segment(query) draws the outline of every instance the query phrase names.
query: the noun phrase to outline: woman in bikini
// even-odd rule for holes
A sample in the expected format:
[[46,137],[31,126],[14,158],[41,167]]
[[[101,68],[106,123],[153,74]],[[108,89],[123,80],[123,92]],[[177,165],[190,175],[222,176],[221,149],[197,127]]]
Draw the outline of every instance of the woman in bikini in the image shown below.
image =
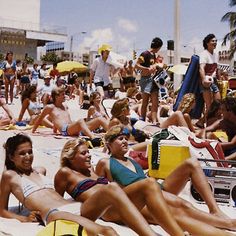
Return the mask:
[[81,85],[80,79],[78,78],[77,74],[75,74],[71,77],[75,78],[73,84],[71,85],[69,85],[70,91],[70,98],[77,97],[79,97],[79,103],[80,107],[82,105],[84,100],[84,96],[85,92],[82,90]]
[[23,93],[24,90],[30,86],[31,78],[31,73],[26,62],[23,62],[22,64],[22,68],[19,73],[20,74],[21,82],[21,92]]
[[[54,190],[53,184],[47,177],[42,174],[46,172],[44,168],[32,168],[33,158],[32,142],[29,137],[21,134],[8,138],[8,139],[5,145],[6,153],[6,158],[5,162],[7,170],[4,171],[1,180],[0,213],[1,217],[18,219],[22,222],[36,222],[39,216],[41,217],[46,224],[59,219],[69,220],[77,223],[81,225],[86,229],[88,236],[102,235],[113,236],[119,235],[110,227],[102,226],[95,223],[90,220],[96,220],[105,210],[111,206],[111,202],[107,197],[107,201],[104,201],[106,195],[113,195],[115,199],[115,206],[117,214],[120,212],[122,221],[135,231],[138,235],[156,235],[151,229],[148,224],[133,204],[129,200],[122,190],[116,184],[112,184],[103,189],[100,193],[95,194],[84,202],[80,208],[80,204],[66,200]],[[19,215],[8,210],[9,197],[11,193],[31,212],[28,216]],[[80,209],[81,215],[77,215]]]
[[[32,85],[24,91],[21,98],[22,104],[22,105],[18,119],[18,122],[21,122],[23,118],[25,111],[27,110],[30,116],[30,120],[28,124],[33,125],[35,121],[39,116],[39,115],[41,112],[41,105],[39,101],[37,101],[37,87],[34,85]],[[43,125],[49,128],[53,128],[53,124],[45,117],[41,123],[41,125]]]
[[[94,198],[94,204],[100,209],[100,205],[110,201],[112,206],[103,213],[102,218],[107,221],[119,222],[123,221],[121,217],[123,214],[116,214],[121,212],[126,215],[127,213],[125,208],[120,208],[117,204],[117,197],[119,198],[122,196],[109,194],[104,194],[104,190],[110,186],[107,179],[103,177],[98,177],[95,173],[91,164],[91,157],[85,140],[81,139],[74,139],[67,142],[64,146],[61,155],[61,168],[55,176],[54,182],[56,191],[63,196],[65,192],[66,192],[77,201],[83,202],[86,205],[87,200]],[[145,205],[149,209],[156,221],[171,235],[176,236],[185,234],[183,232],[171,215],[162,196],[160,188],[157,186],[152,190],[157,194],[158,202],[152,205],[154,193],[148,187],[149,178],[139,183],[128,186],[123,190],[140,211]],[[101,194],[102,202],[95,200],[95,196]],[[144,187],[146,191],[140,191],[140,187]]]
[[149,137],[148,136],[147,134],[151,135],[161,130],[159,129],[162,128],[168,128],[169,125],[181,126],[189,128],[187,123],[186,122],[183,114],[179,111],[174,112],[172,115],[162,122],[161,120],[160,123],[160,127],[157,127],[157,126],[147,122],[142,122],[142,131],[144,130],[145,134],[139,130],[134,128],[134,124],[139,120],[131,118],[130,117],[130,109],[128,97],[123,99],[117,100],[114,104],[111,110],[112,117],[109,124],[109,128],[115,125],[123,124],[124,125],[130,130],[132,135],[134,136],[136,141],[141,142],[145,141],[145,139]]
[[[161,185],[163,195],[172,215],[175,219],[182,229],[186,230],[193,235],[209,236],[220,235],[232,235],[215,227],[226,229],[236,230],[236,220],[230,219],[221,211],[217,205],[205,176],[197,160],[193,158],[190,158],[172,172],[164,181]],[[124,156],[128,149],[128,144],[129,132],[124,126],[119,125],[111,128],[105,135],[105,141],[111,154],[110,158],[104,158],[97,163],[96,170],[97,175],[105,177],[110,181],[116,181],[124,190],[134,184],[140,183],[139,193],[150,191],[148,196],[153,198],[153,203],[161,204],[159,197],[156,192],[159,186],[153,178],[146,177],[141,167],[131,159]],[[209,209],[210,214],[197,209],[190,203],[176,195],[182,190],[190,178],[203,199],[204,199]],[[150,215],[146,210],[141,212],[150,219]],[[152,222],[155,222],[155,218],[152,217]],[[148,183],[144,184],[146,180]]]
[[13,100],[13,93],[16,76],[16,62],[17,61],[13,60],[13,52],[9,51],[11,52],[7,52],[5,60],[3,64],[4,79],[5,87],[5,94],[6,104],[8,104],[8,97],[10,94],[10,104],[12,104]]
[[86,121],[88,121],[95,118],[99,117],[103,117],[107,119],[109,119],[101,103],[101,96],[99,92],[94,92],[90,94],[90,106],[88,110]]

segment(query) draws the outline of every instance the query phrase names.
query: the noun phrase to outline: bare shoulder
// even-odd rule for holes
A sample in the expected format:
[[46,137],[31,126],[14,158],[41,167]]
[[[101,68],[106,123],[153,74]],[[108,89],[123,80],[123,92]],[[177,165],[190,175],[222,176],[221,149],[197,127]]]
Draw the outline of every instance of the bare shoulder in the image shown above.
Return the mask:
[[7,170],[3,172],[1,182],[3,183],[4,181],[4,184],[10,184],[12,183],[14,179],[19,178],[19,176],[15,171],[11,170]]
[[96,166],[96,170],[99,169],[107,169],[105,168],[109,167],[109,163],[110,159],[108,158],[103,158],[99,160]]
[[69,177],[69,176],[72,172],[70,168],[66,167],[61,167],[57,172],[55,176],[55,180],[57,178],[64,179]]
[[113,126],[121,124],[121,122],[116,118],[112,118],[114,119],[110,120],[109,124],[109,128],[113,127]]
[[91,105],[88,110],[88,112],[94,112],[95,111],[95,107],[92,105]]

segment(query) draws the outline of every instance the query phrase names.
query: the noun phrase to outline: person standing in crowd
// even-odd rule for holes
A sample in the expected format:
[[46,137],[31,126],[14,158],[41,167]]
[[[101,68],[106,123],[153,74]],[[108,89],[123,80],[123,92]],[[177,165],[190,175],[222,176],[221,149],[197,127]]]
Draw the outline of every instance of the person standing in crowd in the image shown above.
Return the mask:
[[[219,89],[217,85],[217,79],[220,79],[220,72],[217,67],[218,67],[218,59],[217,55],[214,51],[216,47],[217,43],[217,40],[214,34],[209,34],[204,38],[203,43],[204,50],[200,55],[200,84],[201,90],[205,104],[206,108],[205,111],[206,115],[208,111],[213,100],[220,99],[221,99],[220,93]],[[203,119],[198,122],[198,126],[203,127],[204,119]]]
[[126,75],[129,83],[128,88],[130,87],[134,87],[136,86],[135,79],[135,73],[136,75],[135,70],[133,64],[133,60],[129,60],[128,62],[128,66],[126,68],[126,73],[127,71]]
[[54,85],[56,82],[58,77],[60,77],[60,74],[57,68],[57,63],[53,63],[53,69],[51,70],[49,75],[50,75],[53,81],[52,81]]
[[159,51],[163,44],[162,40],[157,37],[152,40],[150,49],[143,52],[141,54],[137,60],[135,67],[137,70],[141,71],[140,88],[141,86],[142,98],[141,115],[140,119],[145,121],[146,117],[147,109],[150,97],[152,102],[151,111],[151,118],[154,125],[157,121],[158,96],[158,89],[157,85],[153,82],[152,76],[154,75],[157,70],[155,62],[156,62],[156,53]]
[[44,63],[41,65],[41,67],[39,71],[39,77],[42,79],[44,79],[47,74],[48,74],[46,66],[48,64]]
[[33,63],[33,68],[31,72],[31,79],[32,77],[31,81],[31,85],[35,85],[37,88],[39,76],[39,70],[37,69],[38,65],[36,62],[34,65]]
[[22,94],[24,90],[30,86],[31,78],[30,79],[31,73],[28,67],[27,62],[23,62],[22,64],[22,68],[19,73],[20,73],[21,79],[21,90]]
[[20,73],[19,73],[21,69],[21,60],[16,60],[16,78],[15,82],[16,86],[16,91],[15,98],[18,98],[18,96],[21,92],[21,86],[20,77]]
[[[6,55],[5,60],[2,67],[4,75],[5,91],[5,97],[7,105],[8,103],[8,97],[10,94],[10,104],[14,103],[13,102],[13,93],[16,76],[16,62],[17,61],[13,60],[13,52],[9,51]],[[10,91],[9,89],[10,87]]]
[[94,82],[96,89],[101,95],[102,99],[103,98],[106,96],[105,93],[108,94],[109,87],[111,86],[111,81],[110,77],[113,73],[114,74],[115,69],[113,65],[108,64],[107,61],[109,54],[111,50],[112,49],[110,45],[105,44],[100,47],[98,51],[101,55],[101,57],[96,58],[94,62],[91,67],[90,76],[90,90],[92,87],[92,82]]

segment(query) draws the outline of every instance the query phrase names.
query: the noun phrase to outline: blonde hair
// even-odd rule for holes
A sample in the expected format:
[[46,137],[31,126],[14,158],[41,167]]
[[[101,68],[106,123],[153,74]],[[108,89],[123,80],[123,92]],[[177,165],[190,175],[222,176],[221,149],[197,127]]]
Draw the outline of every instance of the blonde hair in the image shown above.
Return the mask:
[[85,144],[86,144],[86,140],[79,138],[71,140],[70,140],[67,142],[65,144],[61,152],[60,163],[61,167],[70,167],[70,160],[73,159],[77,151],[79,146]]
[[129,102],[128,98],[122,98],[124,99],[120,99],[116,101],[113,105],[112,110],[111,108],[111,113],[113,118],[118,118],[122,115],[122,111],[123,112],[125,108],[129,107]]
[[186,94],[185,94],[180,102],[177,110],[181,111],[184,115],[184,113],[189,113],[191,111],[193,103],[195,102],[195,95],[192,93],[188,93]]
[[111,142],[119,136],[121,135],[125,135],[129,137],[130,136],[130,132],[129,132],[128,128],[121,124],[120,125],[116,125],[111,127],[106,133],[104,136],[105,142],[109,143]]
[[136,94],[138,93],[138,89],[135,87],[131,87],[127,89],[127,97],[131,98]]
[[51,96],[54,103],[56,99],[56,96],[60,95],[62,92],[65,92],[65,88],[63,87],[56,87],[58,88],[54,88],[51,93]]

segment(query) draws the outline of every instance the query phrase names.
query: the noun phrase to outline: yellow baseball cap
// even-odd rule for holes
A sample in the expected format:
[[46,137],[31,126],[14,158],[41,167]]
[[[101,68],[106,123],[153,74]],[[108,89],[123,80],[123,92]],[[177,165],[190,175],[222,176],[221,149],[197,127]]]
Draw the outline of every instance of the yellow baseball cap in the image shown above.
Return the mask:
[[98,49],[98,53],[101,54],[102,51],[111,51],[112,49],[112,47],[108,44],[104,44]]

